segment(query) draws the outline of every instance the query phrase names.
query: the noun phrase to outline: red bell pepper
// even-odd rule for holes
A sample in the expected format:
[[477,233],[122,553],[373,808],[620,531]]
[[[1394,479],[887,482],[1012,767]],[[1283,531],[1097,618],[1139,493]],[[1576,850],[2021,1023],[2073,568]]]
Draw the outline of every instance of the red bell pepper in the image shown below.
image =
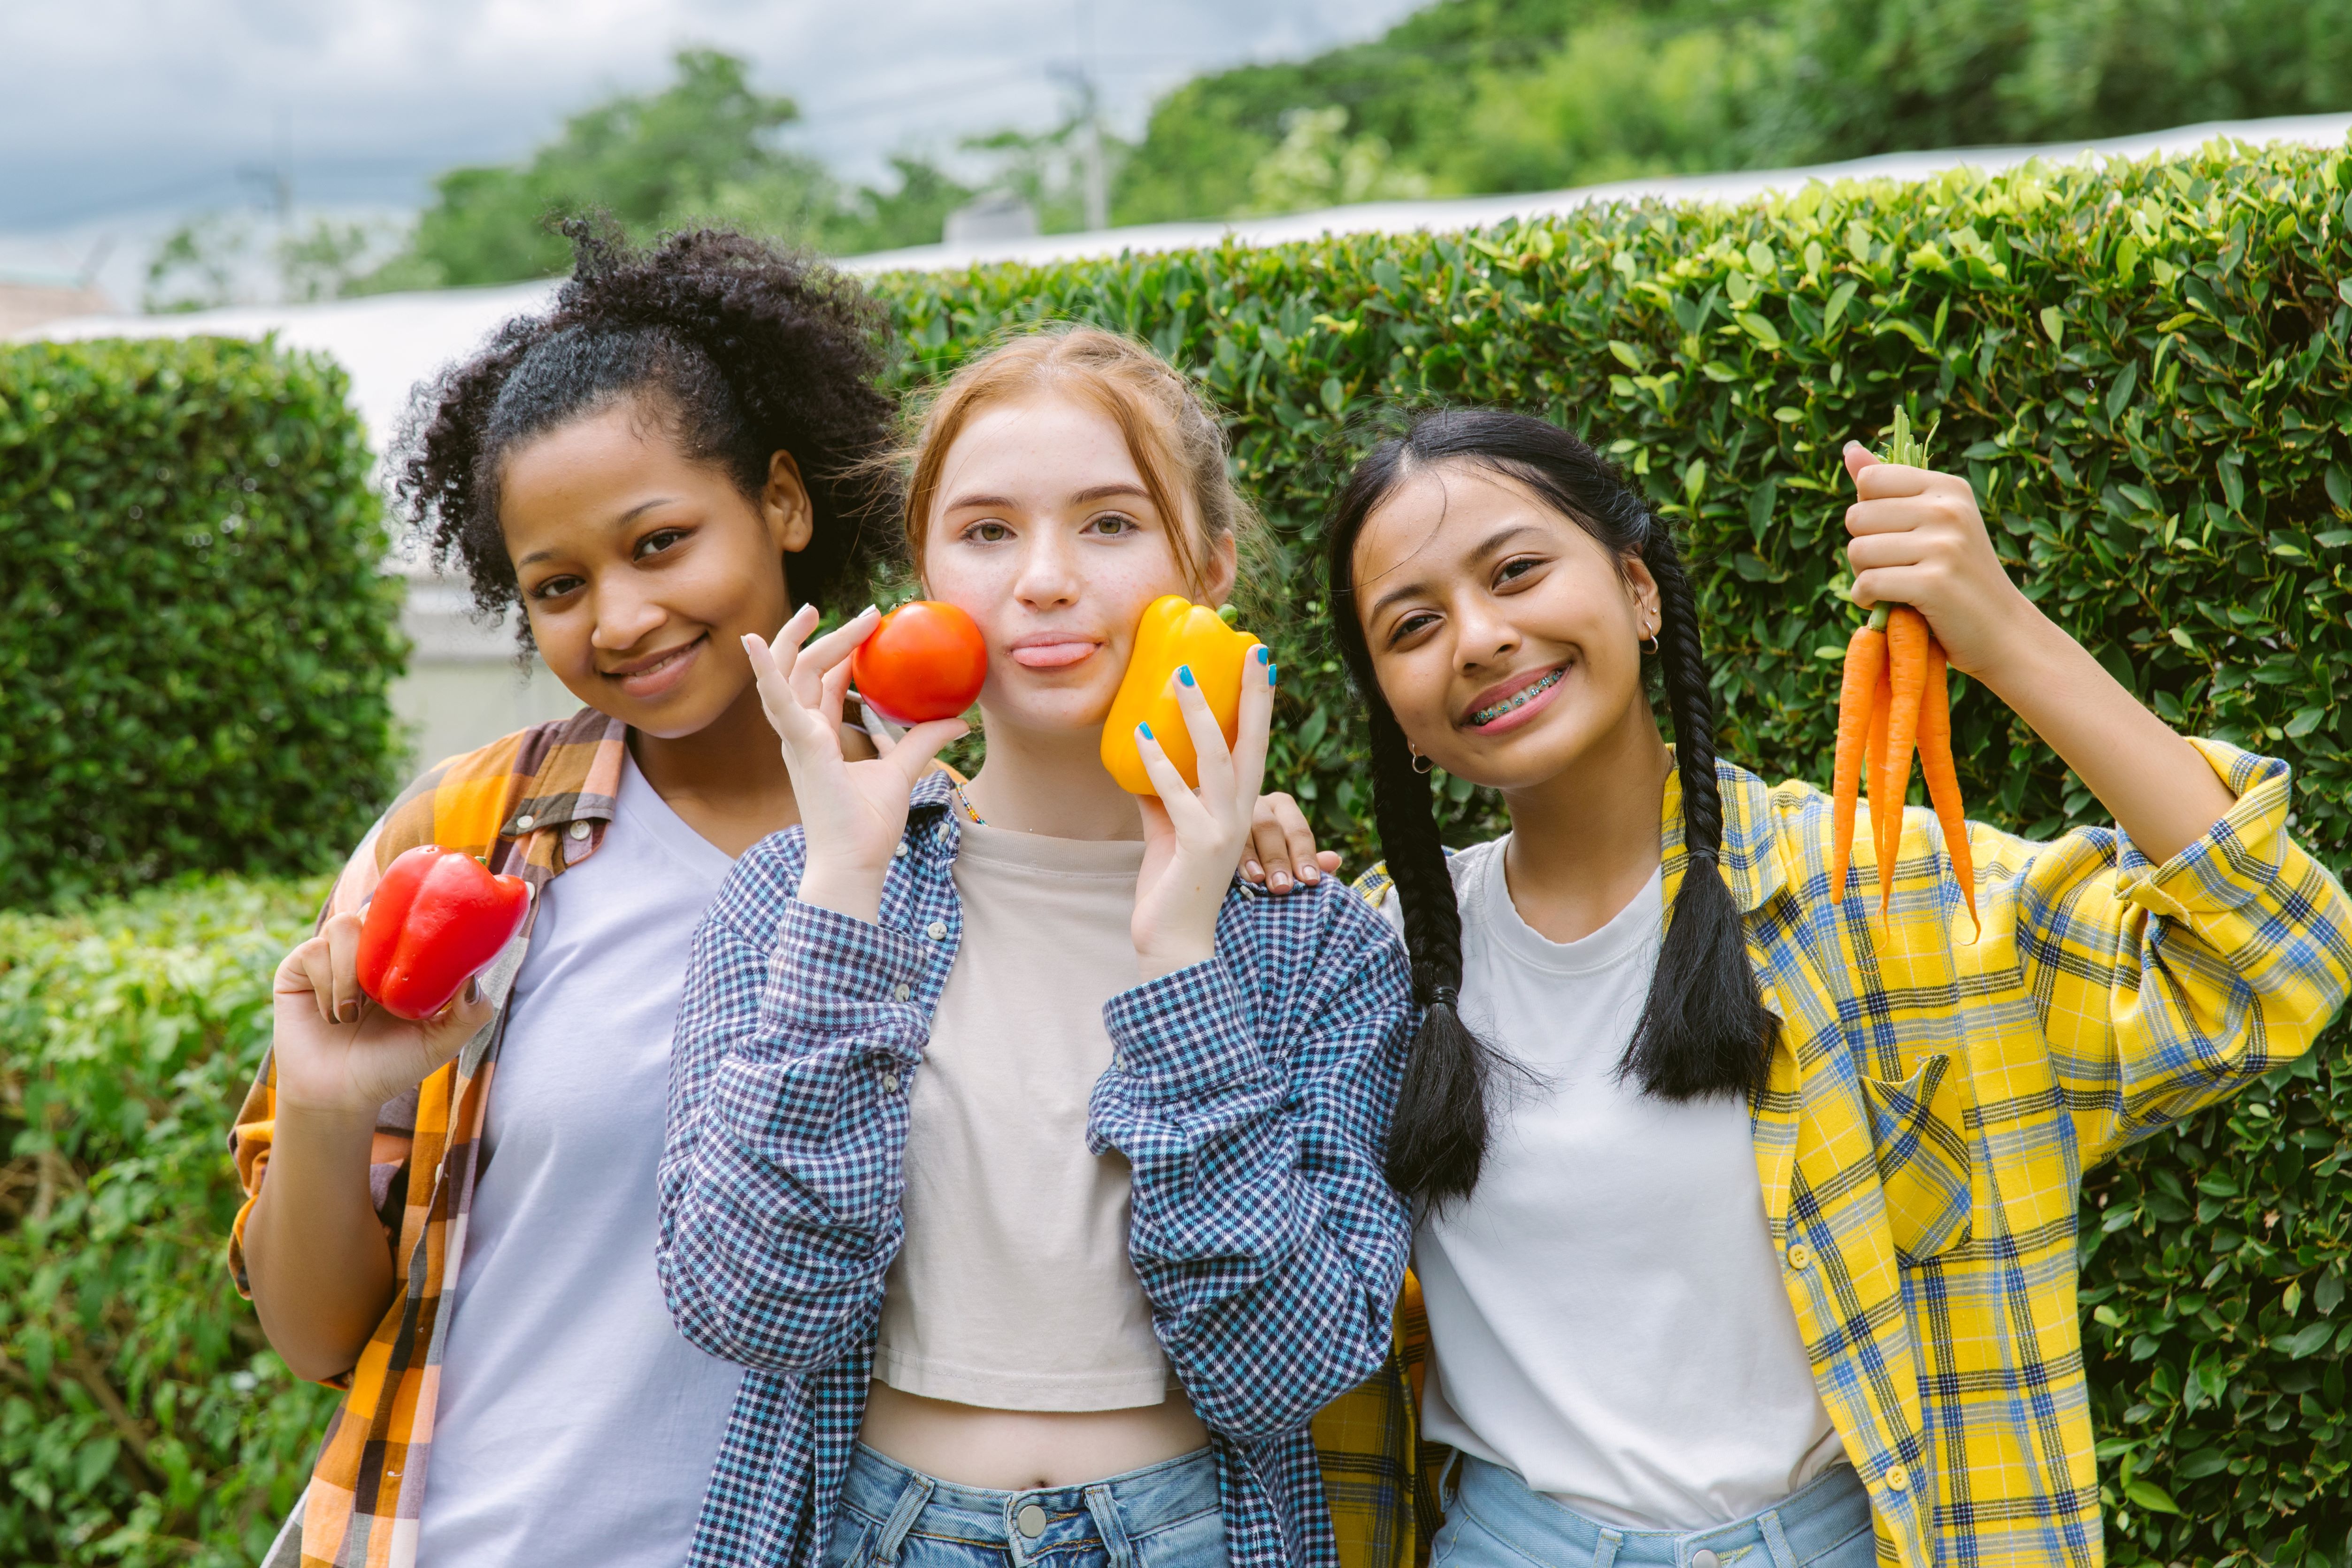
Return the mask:
[[522,926],[529,904],[527,885],[518,877],[491,874],[482,861],[456,850],[428,845],[404,851],[385,870],[364,916],[357,954],[357,977],[367,994],[396,1016],[414,1021],[429,1018],[447,1007],[468,980],[493,963]]

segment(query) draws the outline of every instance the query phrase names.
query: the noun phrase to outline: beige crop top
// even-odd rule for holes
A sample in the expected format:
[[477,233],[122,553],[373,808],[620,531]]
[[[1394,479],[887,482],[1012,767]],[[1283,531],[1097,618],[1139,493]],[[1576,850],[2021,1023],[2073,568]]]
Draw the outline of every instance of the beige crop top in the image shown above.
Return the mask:
[[1086,1145],[1089,1093],[1113,1054],[1101,1013],[1109,997],[1139,983],[1129,928],[1143,844],[1051,838],[966,822],[954,873],[964,928],[910,1095],[902,1248],[887,1276],[873,1375],[907,1393],[990,1408],[1039,1411],[1099,1411],[1160,1405],[1170,1375],[1129,1250],[1129,1168],[1120,1154],[1092,1155]]

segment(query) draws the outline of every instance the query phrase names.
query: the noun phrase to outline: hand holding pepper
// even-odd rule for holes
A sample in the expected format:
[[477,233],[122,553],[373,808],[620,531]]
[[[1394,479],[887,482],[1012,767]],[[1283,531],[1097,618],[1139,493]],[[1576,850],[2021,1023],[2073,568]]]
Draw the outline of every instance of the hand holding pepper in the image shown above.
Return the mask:
[[1239,683],[1236,738],[1230,749],[1218,718],[1189,667],[1180,667],[1170,687],[1195,757],[1198,786],[1189,785],[1150,724],[1137,725],[1136,751],[1156,795],[1139,796],[1147,842],[1130,929],[1144,979],[1149,980],[1213,957],[1215,924],[1240,855],[1250,843],[1266,753],[1276,672],[1268,650],[1261,645],[1247,649]]
[[293,949],[278,967],[273,984],[273,1040],[279,1114],[310,1112],[373,1118],[377,1110],[408,1091],[449,1060],[489,1021],[494,1008],[472,981],[444,1010],[422,1020],[404,1019],[369,1001],[359,982],[362,919],[356,914],[342,913],[330,918],[316,935]]

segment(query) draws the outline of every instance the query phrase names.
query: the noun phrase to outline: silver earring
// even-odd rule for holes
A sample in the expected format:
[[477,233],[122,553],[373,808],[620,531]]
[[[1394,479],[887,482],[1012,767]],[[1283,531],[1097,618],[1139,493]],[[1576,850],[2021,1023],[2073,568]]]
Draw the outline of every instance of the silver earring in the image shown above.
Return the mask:
[[1425,775],[1433,770],[1433,762],[1417,752],[1417,748],[1408,748],[1412,751],[1412,771],[1417,774]]
[[1649,650],[1654,657],[1661,652],[1658,637],[1654,630],[1648,637]]

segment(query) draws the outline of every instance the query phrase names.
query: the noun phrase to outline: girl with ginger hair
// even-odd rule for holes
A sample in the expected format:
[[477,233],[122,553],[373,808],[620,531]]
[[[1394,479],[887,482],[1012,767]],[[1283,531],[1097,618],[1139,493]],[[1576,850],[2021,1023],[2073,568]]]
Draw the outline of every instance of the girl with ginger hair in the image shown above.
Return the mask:
[[873,761],[845,758],[836,737],[852,650],[877,624],[870,611],[803,647],[815,617],[796,614],[773,643],[746,638],[801,808],[802,826],[739,860],[698,937],[676,1042],[669,1141],[661,1164],[661,1278],[688,1342],[748,1367],[696,1538],[696,1564],[1028,1563],[1281,1565],[1336,1563],[1308,1418],[1382,1363],[1405,1254],[1406,1212],[1381,1175],[1380,1147],[1412,1021],[1402,954],[1378,917],[1329,878],[1278,901],[1235,878],[1264,763],[1277,669],[1262,647],[1244,668],[1237,742],[1230,749],[1187,669],[1175,688],[1201,761],[1190,789],[1143,726],[1136,738],[1159,797],[1127,795],[1100,762],[1101,732],[1145,606],[1171,592],[1218,605],[1231,593],[1248,510],[1229,483],[1220,427],[1176,372],[1127,339],[1082,329],[1024,337],[963,368],[932,403],[911,455],[907,539],[926,594],[970,612],[988,639],[984,767],[963,787],[928,766],[962,721],[919,723]]

